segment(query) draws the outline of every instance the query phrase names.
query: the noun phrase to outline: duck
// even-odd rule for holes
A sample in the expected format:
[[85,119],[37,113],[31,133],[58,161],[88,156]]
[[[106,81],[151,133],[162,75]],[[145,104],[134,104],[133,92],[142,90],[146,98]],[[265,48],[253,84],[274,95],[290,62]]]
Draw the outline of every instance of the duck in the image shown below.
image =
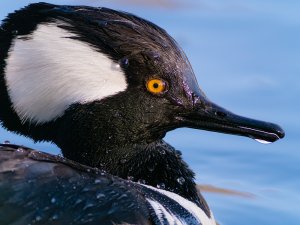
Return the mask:
[[195,174],[182,158],[182,153],[163,140],[167,132],[178,128],[185,127],[248,137],[263,142],[273,142],[285,137],[283,129],[275,124],[239,116],[221,107],[209,100],[199,86],[188,58],[173,38],[163,29],[151,22],[129,13],[102,7],[56,5],[45,3],[31,4],[8,15],[3,21],[0,28],[0,117],[1,125],[8,130],[30,138],[36,142],[45,141],[54,143],[61,149],[62,155],[53,155],[19,145],[5,143],[0,145],[0,224],[96,224],[183,225],[217,225],[212,212],[201,193],[196,189]]

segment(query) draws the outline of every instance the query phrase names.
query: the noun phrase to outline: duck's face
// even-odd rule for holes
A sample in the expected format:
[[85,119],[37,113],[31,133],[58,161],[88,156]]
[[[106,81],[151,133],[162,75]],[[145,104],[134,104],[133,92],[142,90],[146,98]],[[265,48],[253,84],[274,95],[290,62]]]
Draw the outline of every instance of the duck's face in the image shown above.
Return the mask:
[[9,47],[7,56],[4,61],[5,83],[12,108],[23,124],[32,127],[52,123],[59,119],[63,119],[72,114],[78,115],[78,111],[89,118],[88,124],[92,123],[94,127],[115,127],[115,132],[131,131],[137,139],[154,139],[163,137],[167,131],[180,127],[188,127],[213,131],[242,135],[271,142],[285,136],[281,128],[273,124],[248,119],[237,116],[225,110],[210,102],[199,88],[193,71],[185,55],[175,42],[165,31],[151,23],[131,15],[107,9],[99,9],[87,7],[55,7],[51,5],[46,5],[38,9],[32,7],[15,14],[3,25],[3,46]]
[[[142,138],[145,138],[144,130],[148,132],[150,138],[161,138],[168,131],[180,127],[187,127],[232,134],[246,136],[264,142],[273,142],[283,137],[284,133],[280,127],[274,124],[250,119],[236,115],[222,108],[210,101],[208,99],[200,88],[198,84],[191,66],[184,54],[178,47],[175,51],[171,49],[164,52],[159,51],[155,52],[141,52],[136,55],[132,55],[123,59],[126,65],[121,65],[126,72],[128,85],[127,89],[123,92],[109,98],[107,104],[114,103],[119,100],[110,100],[118,98],[122,99],[122,103],[117,103],[124,106],[119,115],[126,114],[118,119],[130,118],[125,124],[128,128],[133,127],[138,131],[136,135],[140,134]],[[130,110],[123,110],[125,108]]]

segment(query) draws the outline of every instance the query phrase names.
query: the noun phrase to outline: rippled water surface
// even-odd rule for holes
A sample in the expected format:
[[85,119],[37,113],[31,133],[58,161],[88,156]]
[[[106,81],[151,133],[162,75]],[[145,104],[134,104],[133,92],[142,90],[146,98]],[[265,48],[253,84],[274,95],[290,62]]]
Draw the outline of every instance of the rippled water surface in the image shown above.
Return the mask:
[[[227,1],[213,0],[172,2],[166,1],[149,1],[145,6],[138,1],[81,1],[69,1],[48,1],[52,3],[75,4],[85,4],[97,6],[107,6],[131,12],[155,22],[167,30],[180,44],[186,52],[193,66],[200,85],[211,100],[236,113],[255,118],[279,123],[286,131],[286,138],[271,145],[263,145],[246,138],[188,129],[179,129],[168,134],[166,140],[178,149],[182,150],[185,159],[196,173],[198,183],[246,193],[242,196],[238,195],[205,192],[205,196],[220,225],[260,224],[285,225],[300,225],[300,162],[299,140],[300,114],[300,42],[300,2],[289,0],[243,1],[231,0]],[[14,143],[26,145],[45,151],[55,153],[60,151],[49,143],[37,143],[0,129],[0,141],[9,140]],[[6,14],[32,1],[0,0],[0,19],[4,18]]]

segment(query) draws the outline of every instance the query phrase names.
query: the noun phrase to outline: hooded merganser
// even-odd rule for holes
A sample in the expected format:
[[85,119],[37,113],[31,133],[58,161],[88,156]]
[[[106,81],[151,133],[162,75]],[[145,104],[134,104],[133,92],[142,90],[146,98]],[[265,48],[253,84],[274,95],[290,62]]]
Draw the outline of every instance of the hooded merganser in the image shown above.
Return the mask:
[[284,137],[284,131],[277,125],[238,116],[209,101],[198,85],[189,61],[177,44],[163,29],[150,22],[128,13],[108,9],[83,6],[61,6],[44,3],[30,5],[8,16],[0,27],[0,119],[5,128],[31,138],[36,141],[51,141],[61,148],[64,158],[9,144],[0,145],[0,224],[7,224],[118,224],[216,224],[212,214],[203,197],[197,192],[194,180],[194,174],[182,159],[181,153],[162,140],[166,132],[181,127],[187,127],[245,136],[267,142],[273,142]]

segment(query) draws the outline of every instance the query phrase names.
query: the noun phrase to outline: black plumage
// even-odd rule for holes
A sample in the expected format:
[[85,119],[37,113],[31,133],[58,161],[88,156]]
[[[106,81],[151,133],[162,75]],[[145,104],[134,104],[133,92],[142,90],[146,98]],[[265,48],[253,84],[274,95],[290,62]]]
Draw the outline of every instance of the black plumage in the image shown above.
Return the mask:
[[182,218],[189,218],[190,224],[198,224],[189,212],[184,210],[173,200],[148,188],[133,182],[115,177],[99,169],[89,167],[61,157],[47,154],[23,147],[14,145],[0,145],[0,224],[52,224],[100,224],[121,224],[125,222],[128,224],[159,224],[159,219],[145,198],[157,201],[163,200],[165,207],[175,212],[179,212]]

